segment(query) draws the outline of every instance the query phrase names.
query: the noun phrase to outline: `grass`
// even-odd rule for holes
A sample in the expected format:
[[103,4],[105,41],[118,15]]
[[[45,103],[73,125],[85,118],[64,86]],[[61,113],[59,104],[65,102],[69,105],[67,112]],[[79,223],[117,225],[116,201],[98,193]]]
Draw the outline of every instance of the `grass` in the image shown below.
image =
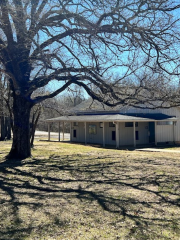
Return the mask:
[[11,142],[7,141],[0,143],[0,202],[1,206],[0,217],[0,239],[7,240],[25,239],[29,240],[34,239],[51,240],[57,239],[72,240],[76,239],[81,240],[102,240],[106,239],[110,240],[121,239],[127,240],[168,239],[180,239],[180,177],[179,173],[180,165],[180,155],[175,153],[141,152],[107,149],[64,143],[39,141],[35,142],[35,146],[32,152],[32,157],[19,162],[15,161],[6,161],[5,158],[10,148]]

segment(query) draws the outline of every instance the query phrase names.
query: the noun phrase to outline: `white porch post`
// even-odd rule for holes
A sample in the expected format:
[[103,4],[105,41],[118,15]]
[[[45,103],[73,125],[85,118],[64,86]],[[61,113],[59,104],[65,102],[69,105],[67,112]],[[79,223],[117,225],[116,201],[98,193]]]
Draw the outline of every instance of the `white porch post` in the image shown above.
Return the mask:
[[48,141],[50,141],[50,123],[48,123]]
[[58,122],[58,140],[60,143],[60,122]]
[[157,146],[157,122],[154,122],[155,126],[155,146]]
[[119,122],[118,122],[115,124],[116,128],[116,148],[119,148],[120,143],[119,138]]
[[63,142],[64,140],[64,120],[63,122]]
[[103,147],[105,147],[105,123],[103,121]]
[[70,140],[72,143],[72,122],[70,122]]
[[135,149],[136,147],[136,133],[135,122],[133,122],[133,143]]
[[84,123],[85,135],[85,146],[87,143],[87,125],[85,121]]
[[175,130],[176,122],[173,122],[173,141],[175,145],[176,137],[176,131]]

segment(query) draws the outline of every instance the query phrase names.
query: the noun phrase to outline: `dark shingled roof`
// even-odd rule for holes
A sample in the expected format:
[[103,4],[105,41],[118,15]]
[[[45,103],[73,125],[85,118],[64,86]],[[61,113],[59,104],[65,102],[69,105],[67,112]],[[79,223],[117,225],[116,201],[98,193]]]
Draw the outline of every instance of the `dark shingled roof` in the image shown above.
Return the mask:
[[[172,118],[172,116],[160,113],[122,113],[118,114],[118,115],[122,115],[130,117],[145,118],[157,120],[163,120],[168,118]],[[115,114],[117,115],[117,112],[110,112],[107,114],[107,112],[102,112],[99,114],[99,112],[81,112],[76,114],[78,115],[76,116],[87,115],[94,115],[92,116],[99,115],[115,115]],[[175,117],[174,115],[173,117]]]
[[60,117],[45,120],[48,122],[58,122],[62,121],[73,122],[123,122],[142,122],[163,121],[174,121],[178,119],[174,116],[170,116],[162,113],[132,113],[126,112],[126,110],[131,111],[131,107],[121,105],[114,108],[111,108],[104,105],[95,100],[94,102],[91,98],[90,98],[75,107],[70,110],[67,115]]
[[92,114],[73,116],[65,116],[49,119],[45,120],[48,122],[58,122],[62,121],[73,122],[130,122],[134,121],[139,122],[148,122],[152,121],[163,120],[169,121],[178,120],[174,117],[163,114],[139,114],[139,117],[137,113],[135,116],[134,116],[122,114],[109,114],[105,113],[107,114]]

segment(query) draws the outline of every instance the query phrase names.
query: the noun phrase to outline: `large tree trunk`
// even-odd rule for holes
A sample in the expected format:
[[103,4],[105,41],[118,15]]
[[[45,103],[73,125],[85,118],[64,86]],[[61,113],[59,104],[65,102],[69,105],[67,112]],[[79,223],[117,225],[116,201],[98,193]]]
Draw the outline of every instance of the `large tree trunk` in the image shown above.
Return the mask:
[[24,97],[20,96],[16,96],[14,97],[13,110],[14,119],[13,134],[13,141],[11,150],[9,154],[10,159],[11,158],[16,158],[23,159],[31,156],[30,137],[30,131],[29,122],[31,106],[30,102],[25,99]]

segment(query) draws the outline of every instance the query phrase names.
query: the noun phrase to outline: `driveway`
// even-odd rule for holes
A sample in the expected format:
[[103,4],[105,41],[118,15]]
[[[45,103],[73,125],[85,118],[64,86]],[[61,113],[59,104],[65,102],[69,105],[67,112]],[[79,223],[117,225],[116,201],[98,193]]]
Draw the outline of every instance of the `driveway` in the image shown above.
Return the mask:
[[[48,132],[42,131],[36,131],[35,134],[35,138],[43,138],[47,137],[48,139]],[[54,139],[55,138],[59,139],[58,138],[58,136],[59,134],[56,132],[50,132],[50,137]],[[64,134],[65,140],[70,140],[70,133],[66,133]],[[60,133],[60,135],[61,141],[63,137],[63,133]]]
[[171,149],[167,149],[159,148],[160,149],[156,148],[143,148],[139,149],[136,149],[136,151],[140,151],[153,152],[161,152],[176,153],[180,153],[180,150]]

